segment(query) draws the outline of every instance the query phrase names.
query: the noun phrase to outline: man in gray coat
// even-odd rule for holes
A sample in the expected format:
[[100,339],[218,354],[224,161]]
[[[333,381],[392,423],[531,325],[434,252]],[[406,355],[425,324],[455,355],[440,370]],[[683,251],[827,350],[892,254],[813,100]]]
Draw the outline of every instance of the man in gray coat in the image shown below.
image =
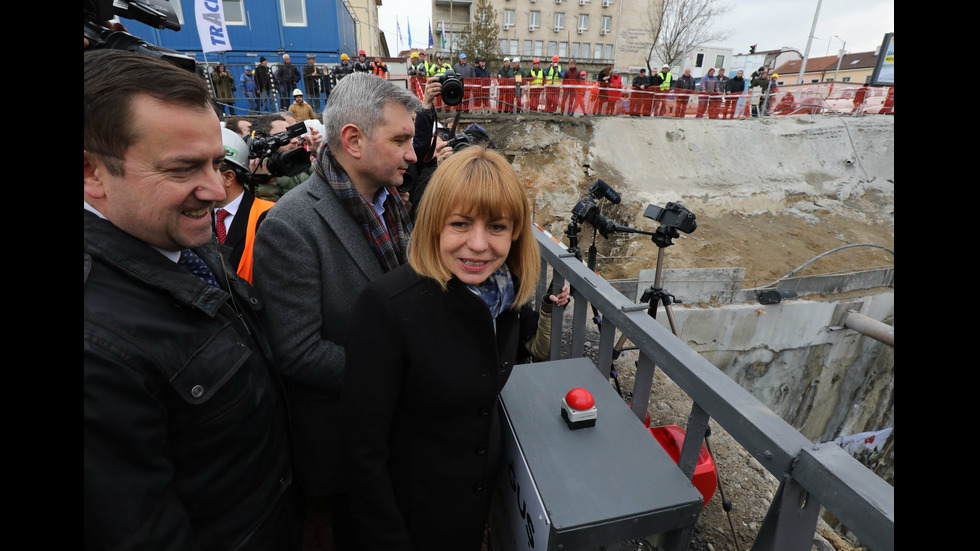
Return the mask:
[[[309,516],[310,511],[330,510],[338,550],[345,548],[348,540],[344,489],[338,475],[339,457],[337,415],[344,367],[348,320],[360,292],[371,280],[407,261],[405,253],[412,222],[395,188],[402,183],[404,172],[417,161],[413,143],[415,113],[422,103],[407,90],[369,73],[353,73],[338,83],[330,95],[324,111],[325,138],[312,176],[279,200],[264,219],[254,245],[254,285],[266,301],[264,313],[275,358],[286,381],[295,449],[295,468],[300,487],[309,499],[307,524],[323,521]],[[378,331],[379,346],[383,343],[384,332]]]

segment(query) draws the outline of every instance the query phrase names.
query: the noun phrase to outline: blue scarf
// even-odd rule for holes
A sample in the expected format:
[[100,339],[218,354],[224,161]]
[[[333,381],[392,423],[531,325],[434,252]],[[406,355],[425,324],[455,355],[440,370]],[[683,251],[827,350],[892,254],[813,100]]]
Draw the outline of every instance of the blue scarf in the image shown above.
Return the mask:
[[479,286],[469,285],[465,285],[488,305],[492,318],[494,319],[512,304],[515,296],[515,290],[513,281],[507,265],[504,264],[483,282]]

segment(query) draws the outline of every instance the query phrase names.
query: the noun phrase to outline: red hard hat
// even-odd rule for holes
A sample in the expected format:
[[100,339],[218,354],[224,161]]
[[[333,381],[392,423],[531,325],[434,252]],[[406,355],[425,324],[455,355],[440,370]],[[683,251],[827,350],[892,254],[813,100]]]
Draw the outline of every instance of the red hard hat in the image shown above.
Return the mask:
[[532,62],[533,63],[539,63],[539,59],[538,58],[534,58]]
[[366,55],[366,54],[365,50],[361,49],[360,51],[359,49],[358,55]]
[[552,58],[552,62],[559,62],[559,57],[558,55],[554,55]]

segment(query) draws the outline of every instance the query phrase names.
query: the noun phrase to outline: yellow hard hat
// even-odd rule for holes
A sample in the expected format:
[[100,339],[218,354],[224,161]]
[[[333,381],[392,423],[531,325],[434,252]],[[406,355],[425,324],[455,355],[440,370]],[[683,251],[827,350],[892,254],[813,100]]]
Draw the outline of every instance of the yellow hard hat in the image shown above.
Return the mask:
[[341,54],[341,60],[349,60],[349,56],[345,53]]
[[419,56],[418,52],[412,52],[411,56],[409,57],[414,58],[418,58]]
[[772,78],[777,78],[779,77],[778,73],[774,73],[770,76],[772,76]]

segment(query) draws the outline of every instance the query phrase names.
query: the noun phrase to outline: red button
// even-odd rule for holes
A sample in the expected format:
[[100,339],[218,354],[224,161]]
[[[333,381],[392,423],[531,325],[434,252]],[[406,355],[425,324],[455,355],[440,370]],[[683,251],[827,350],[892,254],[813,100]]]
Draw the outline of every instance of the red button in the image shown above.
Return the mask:
[[594,405],[594,399],[590,392],[582,388],[574,388],[567,393],[565,397],[566,403],[572,408],[579,411],[591,409]]

